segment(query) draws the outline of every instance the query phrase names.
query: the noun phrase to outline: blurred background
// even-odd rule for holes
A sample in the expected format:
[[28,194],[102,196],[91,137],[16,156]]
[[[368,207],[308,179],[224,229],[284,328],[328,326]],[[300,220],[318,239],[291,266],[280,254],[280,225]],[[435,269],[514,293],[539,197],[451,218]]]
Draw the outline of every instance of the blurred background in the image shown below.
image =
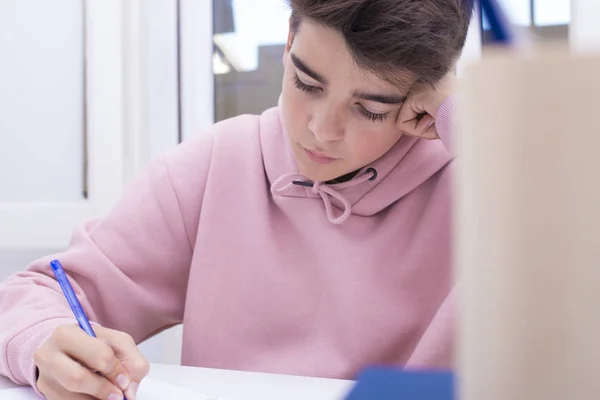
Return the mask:
[[[509,19],[516,26],[525,30],[530,34],[541,40],[552,40],[567,41],[569,37],[569,27],[571,20],[571,0],[500,0],[499,3],[503,5]],[[489,25],[485,17],[486,16],[482,16],[483,41],[484,45],[487,44],[489,36]]]
[[[193,135],[200,134],[213,122],[244,113],[259,113],[276,104],[281,86],[283,49],[287,38],[289,10],[282,0],[0,0],[0,281],[11,273],[23,269],[35,258],[64,249],[75,226],[84,220],[104,214],[118,197],[122,189],[151,159]],[[569,0],[502,0],[512,22],[541,40],[573,41],[570,30],[576,10]],[[143,352],[154,362],[179,363],[180,327],[162,334],[142,345]],[[474,20],[460,68],[478,57],[487,44],[487,22],[479,16]],[[587,33],[579,28],[577,43],[585,42]]]

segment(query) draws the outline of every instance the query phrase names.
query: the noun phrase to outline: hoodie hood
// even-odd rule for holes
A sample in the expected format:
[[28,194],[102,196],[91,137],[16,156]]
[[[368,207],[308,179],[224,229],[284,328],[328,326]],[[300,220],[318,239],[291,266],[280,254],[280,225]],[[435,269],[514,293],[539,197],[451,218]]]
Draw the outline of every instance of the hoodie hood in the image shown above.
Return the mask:
[[322,182],[314,182],[301,175],[292,150],[284,127],[281,106],[265,111],[261,118],[261,143],[266,174],[274,196],[302,197],[316,199],[321,198],[324,203],[324,213],[332,223],[343,223],[350,215],[373,216],[408,194],[450,163],[453,157],[440,140],[429,141],[409,136],[402,136],[390,150],[376,161],[363,167],[353,179],[342,184],[329,184]]

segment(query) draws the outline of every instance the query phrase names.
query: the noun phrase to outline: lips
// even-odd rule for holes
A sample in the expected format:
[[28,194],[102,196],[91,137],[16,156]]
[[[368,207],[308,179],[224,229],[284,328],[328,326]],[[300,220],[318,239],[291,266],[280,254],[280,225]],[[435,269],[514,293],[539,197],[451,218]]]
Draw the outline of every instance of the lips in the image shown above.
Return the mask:
[[336,157],[333,157],[327,154],[317,151],[309,149],[305,149],[317,157],[323,158],[336,159]]
[[308,157],[313,161],[320,164],[328,164],[333,162],[337,160],[337,158],[331,157],[325,154],[310,150],[306,149],[304,149]]

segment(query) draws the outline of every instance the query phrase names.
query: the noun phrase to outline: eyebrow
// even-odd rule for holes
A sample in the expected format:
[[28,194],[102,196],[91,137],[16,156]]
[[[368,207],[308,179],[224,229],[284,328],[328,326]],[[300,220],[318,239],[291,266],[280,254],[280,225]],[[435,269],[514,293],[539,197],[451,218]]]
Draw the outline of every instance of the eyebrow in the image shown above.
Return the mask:
[[[355,92],[352,97],[384,104],[401,104],[406,100],[406,96],[391,95],[383,94],[375,94],[360,92]],[[294,65],[301,71],[313,79],[314,79],[320,83],[326,85],[327,81],[324,77],[309,67],[293,53],[291,55],[291,59]]]
[[297,68],[304,73],[317,81],[323,84],[327,84],[327,80],[324,77],[313,70],[309,67],[301,60],[294,54],[291,54],[291,57],[292,61],[296,67]]

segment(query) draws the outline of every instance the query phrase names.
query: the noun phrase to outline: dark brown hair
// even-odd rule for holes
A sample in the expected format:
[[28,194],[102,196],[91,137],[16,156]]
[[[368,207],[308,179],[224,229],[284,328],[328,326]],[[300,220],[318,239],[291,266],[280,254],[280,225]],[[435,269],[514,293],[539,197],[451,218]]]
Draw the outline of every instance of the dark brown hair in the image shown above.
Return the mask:
[[399,82],[406,71],[412,72],[420,83],[435,84],[449,71],[460,54],[464,45],[474,6],[474,0],[288,0],[292,13],[292,31],[297,33],[300,28],[302,19],[307,19],[315,23],[334,29],[343,35],[349,50],[358,66],[392,82]]

